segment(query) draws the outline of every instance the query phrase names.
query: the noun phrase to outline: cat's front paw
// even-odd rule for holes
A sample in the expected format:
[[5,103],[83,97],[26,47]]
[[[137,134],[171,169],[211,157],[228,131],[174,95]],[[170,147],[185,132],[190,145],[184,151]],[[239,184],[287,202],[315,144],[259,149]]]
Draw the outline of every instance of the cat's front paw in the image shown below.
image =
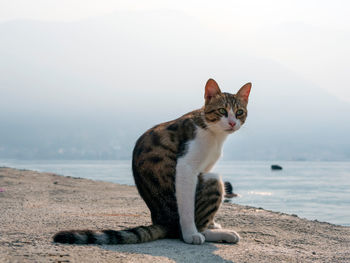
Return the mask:
[[183,235],[183,238],[186,243],[191,244],[200,245],[204,243],[205,241],[205,236],[198,232],[196,233],[192,233]]

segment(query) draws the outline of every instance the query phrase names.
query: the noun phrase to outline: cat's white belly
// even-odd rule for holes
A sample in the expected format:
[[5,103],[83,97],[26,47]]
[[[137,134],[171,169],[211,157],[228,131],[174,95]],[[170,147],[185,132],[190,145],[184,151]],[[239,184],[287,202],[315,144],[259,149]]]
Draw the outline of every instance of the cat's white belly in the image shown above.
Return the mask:
[[220,157],[222,153],[222,146],[225,139],[227,135],[219,136],[215,136],[209,131],[198,128],[196,136],[194,140],[189,143],[186,155],[183,157],[189,165],[193,165],[194,170],[199,173],[205,172],[209,172],[209,171]]

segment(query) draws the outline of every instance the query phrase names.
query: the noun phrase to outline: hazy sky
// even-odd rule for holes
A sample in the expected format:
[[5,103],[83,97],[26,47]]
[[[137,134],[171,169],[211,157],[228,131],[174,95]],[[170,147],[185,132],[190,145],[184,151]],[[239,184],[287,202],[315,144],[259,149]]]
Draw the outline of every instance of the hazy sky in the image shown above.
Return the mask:
[[233,1],[179,1],[156,0],[147,1],[31,0],[0,1],[0,157],[29,158],[59,158],[63,152],[66,158],[129,158],[135,141],[146,129],[158,123],[176,118],[187,112],[202,106],[205,81],[211,77],[217,80],[223,91],[234,93],[248,80],[253,83],[249,106],[249,119],[237,135],[231,136],[225,146],[225,155],[229,159],[350,160],[350,123],[348,119],[350,112],[349,64],[350,58],[350,1],[261,1],[255,0]]
[[0,0],[0,22],[23,19],[28,19],[46,21],[76,21],[115,12],[134,11],[168,10],[176,10],[184,13],[196,19],[206,27],[222,35],[226,35],[227,39],[236,41],[241,50],[255,56],[272,60],[295,72],[318,87],[326,90],[343,100],[350,101],[349,75],[350,61],[350,17],[347,13],[350,9],[350,2],[338,0],[330,1],[310,0],[306,1],[298,0],[283,1],[273,0],[262,1],[256,0],[234,1],[229,0],[217,1],[206,1],[180,0],[176,1],[160,0],[139,1],[131,0],[126,1],[104,0],[95,1],[87,0],[10,0],[6,1]]

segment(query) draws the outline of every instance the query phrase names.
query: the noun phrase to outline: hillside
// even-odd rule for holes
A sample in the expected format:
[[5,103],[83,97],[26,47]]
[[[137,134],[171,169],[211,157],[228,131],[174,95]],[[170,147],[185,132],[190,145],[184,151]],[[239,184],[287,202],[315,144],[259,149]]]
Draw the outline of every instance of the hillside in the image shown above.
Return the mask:
[[337,99],[278,63],[269,59],[251,56],[239,43],[234,41],[234,36],[227,37],[204,26],[191,17],[179,12],[143,12],[117,13],[107,16],[70,23],[27,21],[15,21],[0,24],[0,88],[1,92],[0,101],[0,158],[53,159],[103,159],[130,158],[134,142],[143,131],[157,123],[176,118],[185,113],[202,106],[204,82],[210,77],[216,78],[223,91],[235,92],[244,82],[253,81],[248,120],[243,130],[231,137],[225,147],[225,159],[276,160],[350,160],[349,121],[350,105]]

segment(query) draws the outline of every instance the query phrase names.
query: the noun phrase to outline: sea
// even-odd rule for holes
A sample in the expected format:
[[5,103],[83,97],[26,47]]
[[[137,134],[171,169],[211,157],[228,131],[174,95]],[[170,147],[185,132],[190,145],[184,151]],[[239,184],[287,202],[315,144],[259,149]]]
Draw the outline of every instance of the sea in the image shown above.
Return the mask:
[[[255,161],[219,161],[212,171],[221,174],[223,180],[231,182],[238,197],[231,199],[233,203],[250,206],[297,215],[303,218],[347,226],[350,226],[350,162],[332,162],[284,161],[277,162]],[[131,161],[117,160],[109,161],[93,160],[95,161],[51,160],[0,160],[0,166],[56,173],[65,176],[78,177],[129,185],[134,185],[131,167]],[[272,163],[282,166],[282,170],[271,170]]]

